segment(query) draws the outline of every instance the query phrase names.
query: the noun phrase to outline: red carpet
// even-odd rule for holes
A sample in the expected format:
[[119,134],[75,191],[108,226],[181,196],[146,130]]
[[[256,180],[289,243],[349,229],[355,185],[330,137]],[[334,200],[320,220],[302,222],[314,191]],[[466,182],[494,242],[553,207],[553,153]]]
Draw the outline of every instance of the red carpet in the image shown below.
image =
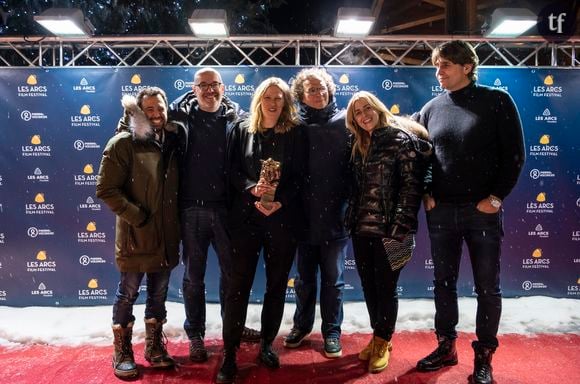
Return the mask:
[[[357,360],[357,354],[367,343],[369,336],[360,334],[342,335],[343,357],[338,359],[326,359],[321,352],[322,342],[319,335],[314,335],[298,349],[290,350],[282,348],[282,337],[277,338],[275,345],[280,353],[282,368],[272,371],[256,363],[258,345],[243,345],[238,355],[239,375],[236,383],[269,384],[313,384],[360,383],[368,384],[401,383],[430,383],[444,384],[467,383],[472,369],[473,354],[470,346],[471,334],[461,334],[458,342],[459,364],[433,373],[418,373],[414,368],[416,361],[431,351],[435,341],[432,333],[418,332],[404,332],[396,335],[393,340],[394,347],[389,367],[380,374],[367,374],[365,364]],[[58,347],[46,345],[30,345],[19,347],[0,347],[0,383],[18,384],[23,383],[113,383],[122,381],[114,377],[110,363],[111,347]],[[580,384],[580,335],[541,335],[529,337],[520,335],[504,335],[500,337],[501,345],[494,357],[494,375],[496,383],[509,384]],[[213,383],[221,358],[221,340],[211,340],[207,342],[211,354],[210,360],[203,364],[190,363],[187,358],[188,347],[186,343],[169,343],[168,350],[179,363],[177,369],[166,371],[150,369],[142,357],[143,343],[133,347],[142,374],[133,383]]]

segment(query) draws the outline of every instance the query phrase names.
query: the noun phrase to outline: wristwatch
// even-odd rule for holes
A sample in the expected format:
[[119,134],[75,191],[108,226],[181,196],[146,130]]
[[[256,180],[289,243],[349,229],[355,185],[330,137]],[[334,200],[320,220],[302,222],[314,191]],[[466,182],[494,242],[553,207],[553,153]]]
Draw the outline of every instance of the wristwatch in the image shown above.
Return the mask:
[[490,203],[494,208],[499,209],[502,205],[502,200],[497,197],[493,195],[490,195],[488,198],[490,202]]

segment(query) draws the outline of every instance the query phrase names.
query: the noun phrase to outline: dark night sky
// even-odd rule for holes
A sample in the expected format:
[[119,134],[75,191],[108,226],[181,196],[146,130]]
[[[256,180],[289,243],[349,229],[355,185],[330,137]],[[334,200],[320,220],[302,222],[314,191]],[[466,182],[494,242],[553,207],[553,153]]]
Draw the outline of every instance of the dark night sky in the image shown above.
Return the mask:
[[336,20],[337,11],[339,7],[359,7],[370,8],[372,4],[373,0],[290,0],[286,0],[287,4],[272,12],[272,22],[280,34],[330,34]]

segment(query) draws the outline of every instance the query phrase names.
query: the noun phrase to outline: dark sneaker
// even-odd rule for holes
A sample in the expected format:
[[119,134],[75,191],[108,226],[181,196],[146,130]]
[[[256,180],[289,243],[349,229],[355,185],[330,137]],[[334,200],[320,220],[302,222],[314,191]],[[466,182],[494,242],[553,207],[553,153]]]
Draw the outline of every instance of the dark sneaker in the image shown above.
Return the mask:
[[261,332],[252,328],[244,327],[241,338],[241,342],[252,343],[256,343],[260,342],[261,338]]
[[194,362],[204,362],[208,360],[208,353],[204,345],[203,337],[197,336],[190,340],[189,351],[189,359]]
[[302,343],[310,334],[310,332],[306,332],[298,329],[296,328],[292,328],[292,329],[284,341],[284,346],[287,348],[295,348],[299,347]]
[[280,367],[280,363],[279,358],[276,352],[272,348],[272,344],[261,344],[260,350],[258,358],[263,364],[269,368],[276,369]]
[[216,384],[225,384],[234,383],[237,372],[236,358],[236,354],[235,350],[225,350],[224,353],[222,364],[218,372],[216,379]]
[[331,358],[336,358],[341,356],[342,354],[342,349],[340,341],[341,340],[337,337],[327,337],[324,341],[324,353],[326,357]]

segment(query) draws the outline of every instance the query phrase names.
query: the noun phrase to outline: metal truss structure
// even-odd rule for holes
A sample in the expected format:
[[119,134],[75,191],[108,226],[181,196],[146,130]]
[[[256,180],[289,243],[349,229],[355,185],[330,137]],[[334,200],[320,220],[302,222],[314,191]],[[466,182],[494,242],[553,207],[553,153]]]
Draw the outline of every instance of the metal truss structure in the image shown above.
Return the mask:
[[219,40],[204,40],[184,35],[161,35],[157,36],[105,36],[86,39],[62,39],[55,37],[0,37],[0,67],[54,67],[99,66],[119,67],[130,66],[230,66],[234,65],[261,66],[324,66],[347,65],[419,66],[430,65],[430,54],[435,45],[453,39],[467,40],[473,44],[480,59],[480,65],[497,66],[544,66],[575,67],[580,65],[580,60],[576,54],[580,36],[574,36],[565,42],[549,42],[541,38],[491,39],[475,36],[460,36],[392,35],[370,36],[361,40],[344,39],[326,36],[290,35],[266,36],[237,36]]

